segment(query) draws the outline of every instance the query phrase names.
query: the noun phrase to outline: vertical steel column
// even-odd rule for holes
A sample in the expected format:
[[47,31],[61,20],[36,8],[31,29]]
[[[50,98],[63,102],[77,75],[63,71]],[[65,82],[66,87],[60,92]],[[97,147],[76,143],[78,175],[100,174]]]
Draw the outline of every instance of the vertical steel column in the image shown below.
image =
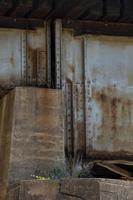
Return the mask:
[[48,59],[51,59],[50,54],[50,49],[49,51],[50,47],[49,45],[50,39],[50,32],[48,24],[45,21],[44,24],[44,36],[45,44],[46,44],[43,50],[37,49],[37,85],[40,86],[48,86],[50,87],[48,83],[48,81],[51,77],[50,76],[51,68],[50,70],[51,66],[49,64],[49,62],[52,62]]
[[56,79],[55,83],[56,81],[55,85],[56,83],[56,88],[59,89],[62,87],[62,79],[61,81],[62,77],[61,79],[62,74],[61,69],[61,48],[62,32],[62,21],[58,19],[55,22],[55,63],[56,67],[55,65],[56,70],[55,75],[56,75]]
[[84,84],[80,83],[75,83],[73,86],[73,116],[74,138],[74,152],[76,156],[78,152],[84,154],[85,152],[85,145],[86,147],[85,141],[84,118]]
[[46,46],[47,50],[47,82],[49,89],[51,86],[51,58],[52,60],[51,55],[51,26],[50,28],[51,24],[51,21],[47,21],[46,24],[46,44],[47,48]]
[[21,75],[21,83],[22,85],[26,85],[27,81],[27,30],[25,30],[22,32],[21,47],[21,51],[22,55],[21,56],[22,60]]
[[92,119],[92,89],[91,76],[89,72],[89,66],[87,64],[87,39],[85,35],[84,40],[84,83],[85,89],[84,87],[85,95],[85,121],[86,137],[86,141],[90,141],[88,142],[89,146],[89,149],[91,149],[92,145],[93,134]]
[[73,139],[74,141],[73,134],[73,109],[72,111],[73,106],[72,103],[73,105],[72,100],[72,83],[66,83],[65,86],[65,100],[66,104],[65,102],[66,110],[66,150],[68,155],[67,155],[70,159],[71,155],[72,157],[74,152],[73,145]]

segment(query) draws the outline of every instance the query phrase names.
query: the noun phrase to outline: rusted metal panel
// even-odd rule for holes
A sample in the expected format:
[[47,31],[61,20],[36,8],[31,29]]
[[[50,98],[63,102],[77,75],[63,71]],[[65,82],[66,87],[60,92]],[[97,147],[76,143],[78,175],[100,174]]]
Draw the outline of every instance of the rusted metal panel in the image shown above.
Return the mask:
[[84,112],[84,84],[80,83],[76,83],[78,84],[73,84],[73,91],[72,89],[73,97],[73,122],[74,138],[74,152],[75,154],[80,153],[80,152],[85,153],[85,147],[86,143],[85,142],[86,138],[84,133],[85,131],[85,127],[84,123],[83,123],[85,119]]
[[71,81],[75,83],[83,83],[84,78],[83,67],[83,39],[79,37],[74,37],[74,34],[72,30],[70,29],[63,29],[62,32],[62,53],[61,51],[62,58],[61,62],[62,66],[62,78],[68,80],[66,81]]
[[61,71],[62,69],[61,76],[63,85],[66,85],[63,88],[65,94],[66,106],[66,115],[67,113],[66,120],[66,148],[68,155],[74,155],[72,154],[77,155],[80,151],[85,152],[85,135],[84,116],[85,118],[84,111],[84,85],[83,81],[84,81],[83,59],[83,38],[74,38],[72,30],[63,29],[62,32],[62,36],[61,41],[62,45],[61,52]]
[[46,28],[38,28],[37,30],[33,31],[28,31],[27,38],[27,83],[30,85],[46,85],[47,83],[47,51],[46,34]]
[[[132,132],[133,128],[132,121],[132,99],[133,95],[132,80],[132,64],[133,52],[132,54],[133,46],[133,42],[132,38],[128,38],[120,37],[119,38],[106,36],[88,36],[86,40],[87,46],[87,73],[87,77],[91,78],[91,87],[92,93],[91,104],[91,108],[93,111],[91,121],[93,128],[93,136],[91,142],[91,149],[90,148],[88,139],[87,141],[87,151],[89,152],[92,149],[98,151],[118,152],[123,151],[132,153],[133,149],[132,143],[133,141],[133,137]],[[85,133],[89,136],[89,132]]]
[[67,156],[69,155],[69,156],[71,155],[72,156],[74,151],[73,136],[73,123],[72,119],[73,121],[72,104],[72,83],[70,82],[71,83],[66,83],[65,86],[64,94],[65,96],[65,105],[66,111],[65,109],[66,117],[66,124],[65,129],[66,127],[65,133],[66,131],[65,144],[65,148]]
[[15,85],[20,84],[21,76],[21,42],[20,44],[21,38],[21,34],[22,32],[18,30],[10,30],[10,31],[7,29],[0,29],[0,41],[1,45],[0,52],[0,84],[3,85]]
[[[36,28],[36,30],[32,30],[6,29],[0,29],[0,41],[1,45],[0,52],[0,83],[1,87],[0,90],[4,89],[2,88],[9,89],[18,85],[28,85],[43,86],[50,85],[51,76],[50,71],[51,67],[48,63],[47,59],[51,58],[50,57],[50,51],[48,51],[47,44],[47,34],[51,34],[47,32],[46,25],[44,22],[44,27],[40,28]],[[47,68],[49,67],[50,69]]]
[[[108,156],[112,159],[114,157],[132,159],[133,151],[133,145],[132,147],[133,137],[132,133],[133,129],[133,115],[132,110],[133,104],[132,100],[133,96],[132,65],[133,53],[133,39],[128,37],[103,36],[87,35],[78,37],[74,36],[74,33],[72,29],[68,29],[62,28],[62,58],[61,62],[62,66],[62,79],[64,84],[71,83],[72,87],[71,105],[72,118],[69,123],[69,126],[73,127],[69,135],[73,134],[73,147],[75,153],[82,145],[82,150],[86,149],[86,156],[89,158],[98,158],[102,159],[102,155],[107,158]],[[82,113],[82,118],[78,121],[78,113]],[[81,86],[83,93],[81,94],[78,90],[79,85]],[[81,131],[79,127],[80,124],[84,127]],[[79,144],[81,140],[80,136],[83,140],[83,144]]]

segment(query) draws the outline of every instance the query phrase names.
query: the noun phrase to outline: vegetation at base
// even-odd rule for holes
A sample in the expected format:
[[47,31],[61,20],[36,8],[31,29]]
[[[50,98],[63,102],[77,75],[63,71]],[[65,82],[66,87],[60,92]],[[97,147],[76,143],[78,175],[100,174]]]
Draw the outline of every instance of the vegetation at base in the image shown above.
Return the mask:
[[33,178],[37,180],[59,180],[63,178],[68,177],[68,175],[65,169],[55,168],[52,170],[48,170],[44,172],[43,172],[39,170],[38,169],[35,173],[35,175],[32,175]]
[[77,170],[74,171],[76,172],[71,175],[64,169],[56,168],[55,168],[52,170],[48,170],[44,172],[43,172],[39,170],[35,172],[35,175],[32,175],[33,178],[37,180],[58,180],[69,177],[70,179],[70,177],[77,178],[91,178],[93,177],[90,171],[87,167],[84,167],[80,168],[80,170],[75,169]]

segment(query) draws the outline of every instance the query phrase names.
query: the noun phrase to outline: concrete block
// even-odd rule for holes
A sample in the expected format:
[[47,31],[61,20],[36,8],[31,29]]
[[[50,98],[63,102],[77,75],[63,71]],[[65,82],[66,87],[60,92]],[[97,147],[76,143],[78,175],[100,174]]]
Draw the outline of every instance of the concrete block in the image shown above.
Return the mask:
[[64,200],[63,195],[67,196],[66,200],[67,199],[69,199],[69,197],[73,198],[77,198],[87,200],[132,200],[133,198],[133,182],[129,181],[116,180],[100,179],[65,179],[67,180],[63,180],[61,184],[60,194],[59,195],[58,200]]
[[10,156],[9,173],[9,180],[30,180],[36,171],[44,171],[48,169],[52,169],[56,167],[62,167],[64,163],[64,118],[62,96],[62,90],[56,90],[40,88],[28,87],[17,87],[14,91],[13,121],[12,125],[11,142]]
[[60,185],[58,181],[23,181],[20,183],[19,190],[19,197],[18,199],[16,185],[10,189],[9,188],[7,200],[19,200],[17,199],[26,200],[56,200],[57,196],[59,192]]
[[5,96],[0,100],[0,199],[3,200],[6,194],[7,183],[14,181],[26,180],[32,179],[32,175],[34,175],[36,171],[40,171],[51,170],[56,167],[62,168],[64,165],[64,118],[62,96],[62,90],[56,90],[40,88],[28,87],[18,87],[11,91]]

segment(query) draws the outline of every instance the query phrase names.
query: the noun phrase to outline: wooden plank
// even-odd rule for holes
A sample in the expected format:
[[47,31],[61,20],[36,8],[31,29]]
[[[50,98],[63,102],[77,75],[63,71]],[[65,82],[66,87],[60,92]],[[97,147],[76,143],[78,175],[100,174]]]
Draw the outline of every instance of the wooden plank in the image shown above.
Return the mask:
[[128,171],[121,168],[113,164],[106,164],[100,163],[96,163],[96,165],[101,167],[102,168],[104,169],[102,170],[106,169],[112,172],[121,176],[122,177],[129,178],[127,179],[133,180],[132,174],[133,175],[130,171],[129,173]]

